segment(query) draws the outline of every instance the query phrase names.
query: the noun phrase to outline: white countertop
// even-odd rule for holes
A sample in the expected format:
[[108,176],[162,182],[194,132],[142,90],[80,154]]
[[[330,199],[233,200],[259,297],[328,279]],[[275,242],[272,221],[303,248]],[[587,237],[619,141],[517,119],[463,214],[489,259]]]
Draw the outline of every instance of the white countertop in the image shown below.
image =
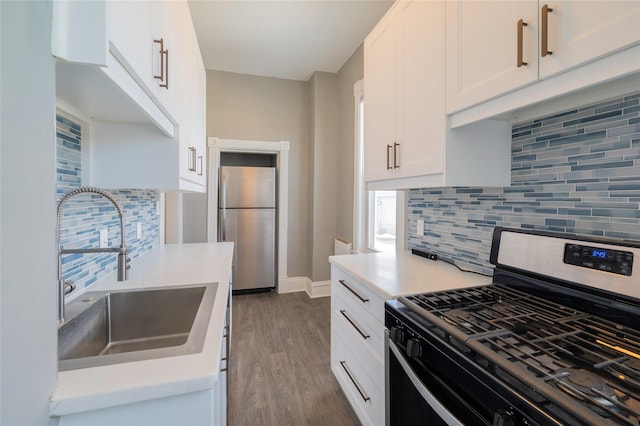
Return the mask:
[[233,243],[168,244],[156,248],[132,262],[128,281],[116,282],[115,273],[91,286],[88,291],[115,290],[175,285],[183,285],[219,282],[202,352],[194,354],[58,372],[58,385],[50,401],[50,415],[59,416],[114,406],[210,389],[217,384],[227,298],[233,250]]
[[368,286],[386,300],[412,294],[484,285],[492,283],[492,277],[461,271],[456,267],[441,260],[433,261],[413,254],[409,251],[398,253],[373,253],[332,256],[328,259],[333,264],[340,267]]

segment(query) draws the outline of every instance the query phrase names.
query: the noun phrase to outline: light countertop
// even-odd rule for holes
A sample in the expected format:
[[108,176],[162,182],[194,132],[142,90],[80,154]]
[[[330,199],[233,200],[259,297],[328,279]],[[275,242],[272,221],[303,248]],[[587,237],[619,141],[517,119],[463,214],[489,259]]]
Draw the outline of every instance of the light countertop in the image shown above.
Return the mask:
[[390,299],[413,294],[490,284],[492,281],[492,277],[461,271],[456,267],[441,260],[434,261],[412,254],[409,250],[401,253],[372,253],[331,256],[329,259],[332,264],[339,267],[361,282],[367,285],[384,299]]
[[167,244],[156,248],[132,262],[128,281],[118,282],[113,274],[91,286],[88,291],[117,290],[152,287],[209,283],[219,282],[202,352],[194,354],[58,372],[58,385],[50,401],[50,414],[55,417],[97,409],[211,389],[219,380],[219,362],[221,355],[224,323],[233,249],[233,243]]

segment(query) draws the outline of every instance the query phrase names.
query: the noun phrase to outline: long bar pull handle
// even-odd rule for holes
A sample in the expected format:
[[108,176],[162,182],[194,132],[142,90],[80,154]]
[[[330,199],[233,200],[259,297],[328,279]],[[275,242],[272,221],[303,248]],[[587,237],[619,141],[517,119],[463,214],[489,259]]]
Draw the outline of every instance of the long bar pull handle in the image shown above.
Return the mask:
[[165,58],[164,62],[165,68],[164,74],[165,78],[164,80],[164,84],[160,84],[160,88],[161,87],[168,89],[169,89],[169,53],[168,49],[166,49],[162,52]]
[[368,302],[370,300],[368,299],[363,297],[350,287],[346,284],[344,280],[338,280],[340,284],[341,284],[348,290],[353,294],[361,301],[364,303]]
[[548,13],[553,11],[553,9],[549,8],[547,4],[542,6],[541,15],[541,56],[544,57],[553,53],[553,52],[548,50]]
[[393,168],[390,164],[390,149],[394,146],[387,144],[386,149],[386,168],[387,170],[391,170]]
[[348,369],[345,361],[340,361],[340,363],[342,367],[358,391],[365,402],[369,401],[370,399],[362,390],[359,385],[355,380],[351,373]]
[[400,167],[398,163],[399,153],[398,149],[400,145],[399,143],[394,142],[393,148],[394,152],[394,168],[398,168]]
[[159,44],[160,46],[159,50],[160,58],[160,75],[155,75],[154,73],[154,79],[159,79],[162,83],[165,79],[165,74],[164,76],[165,68],[164,43],[163,38],[159,38],[161,39],[155,39],[153,40],[155,44]]
[[371,337],[367,334],[360,329],[350,317],[346,314],[346,310],[340,310],[340,312],[343,316],[356,330],[365,340]]
[[195,147],[188,147],[189,153],[188,166],[188,170],[191,171],[196,171],[196,151]]
[[523,61],[523,28],[528,25],[520,18],[517,23],[517,67],[526,66],[529,64]]

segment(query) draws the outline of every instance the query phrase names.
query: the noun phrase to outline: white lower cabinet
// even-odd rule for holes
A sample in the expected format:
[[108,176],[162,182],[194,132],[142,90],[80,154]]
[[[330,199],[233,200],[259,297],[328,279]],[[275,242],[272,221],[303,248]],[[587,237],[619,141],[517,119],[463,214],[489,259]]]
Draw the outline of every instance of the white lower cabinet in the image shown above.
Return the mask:
[[331,280],[331,369],[359,419],[365,425],[385,425],[385,381],[384,358],[384,300],[363,284],[335,265],[332,265]]
[[188,425],[193,426],[207,426],[216,425],[214,415],[216,414],[213,409],[216,389],[215,388],[204,391],[197,392],[166,398],[157,399],[67,415],[59,418],[59,426],[111,426],[115,425],[158,426]]

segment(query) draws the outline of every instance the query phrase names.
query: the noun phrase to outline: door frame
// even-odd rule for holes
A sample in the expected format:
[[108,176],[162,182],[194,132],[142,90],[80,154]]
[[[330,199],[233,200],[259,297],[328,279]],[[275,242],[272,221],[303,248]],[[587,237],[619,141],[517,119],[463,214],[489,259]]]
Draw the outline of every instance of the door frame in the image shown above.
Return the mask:
[[266,141],[227,139],[215,137],[208,137],[208,150],[207,193],[207,242],[217,242],[218,196],[218,172],[220,165],[220,152],[229,152],[275,154],[277,158],[277,169],[278,191],[277,203],[278,215],[278,227],[277,231],[278,251],[277,255],[278,263],[278,288],[280,281],[288,278],[287,264],[288,218],[288,199],[289,161],[290,141]]

